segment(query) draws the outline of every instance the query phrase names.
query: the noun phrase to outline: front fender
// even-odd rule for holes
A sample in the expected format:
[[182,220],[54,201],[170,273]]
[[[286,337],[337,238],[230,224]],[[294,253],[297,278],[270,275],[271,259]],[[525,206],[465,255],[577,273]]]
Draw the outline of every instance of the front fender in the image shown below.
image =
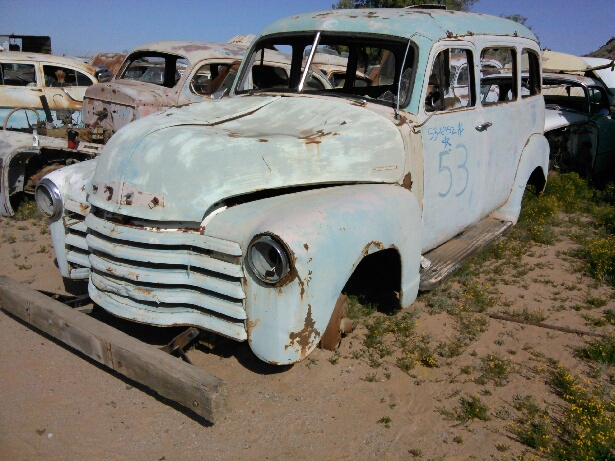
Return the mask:
[[506,203],[492,214],[493,217],[504,221],[509,221],[516,225],[521,209],[521,204],[524,192],[531,175],[537,168],[541,169],[541,173],[544,178],[544,185],[546,183],[549,161],[549,144],[545,137],[541,134],[534,134],[528,140],[525,145],[521,155],[516,174],[513,187]]
[[[416,199],[412,193],[400,186],[371,184],[331,187],[259,200],[231,208],[215,216],[207,225],[206,234],[240,242],[244,254],[247,324],[250,347],[259,358],[270,363],[287,364],[304,359],[317,345],[328,324],[337,298],[356,266],[367,254],[391,247],[400,253],[402,278],[402,305],[409,306],[415,299],[418,291],[421,232],[420,210]],[[286,246],[293,264],[291,274],[282,286],[273,287],[260,282],[247,267],[245,260],[246,250],[253,237],[263,232],[277,236]]]
[[[58,267],[62,276],[66,278],[76,278],[71,276],[71,269],[67,257],[66,240],[67,210],[85,216],[89,211],[87,204],[85,188],[85,183],[93,174],[97,163],[97,159],[90,160],[78,163],[56,170],[44,177],[45,178],[52,181],[58,188],[61,196],[63,206],[61,216],[54,221],[50,222],[50,230]],[[79,278],[85,278],[82,274]]]

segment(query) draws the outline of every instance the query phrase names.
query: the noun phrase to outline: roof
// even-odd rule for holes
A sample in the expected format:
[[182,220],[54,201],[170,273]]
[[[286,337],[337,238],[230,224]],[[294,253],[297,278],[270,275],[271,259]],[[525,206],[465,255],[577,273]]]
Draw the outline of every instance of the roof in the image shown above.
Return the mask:
[[182,56],[192,63],[205,59],[225,57],[236,58],[241,59],[247,50],[247,46],[224,43],[187,41],[159,41],[144,44],[136,47],[130,51],[131,54],[138,51],[152,51],[173,54]]
[[95,75],[95,69],[91,66],[73,58],[52,55],[48,54],[10,51],[0,51],[0,59],[4,61],[7,60],[36,62],[45,62],[60,66],[69,66],[77,68],[91,75]]
[[485,35],[515,35],[537,41],[535,35],[526,27],[516,22],[495,16],[446,10],[409,8],[398,9],[385,8],[381,9],[343,9],[309,13],[292,16],[276,21],[265,28],[260,35],[265,35],[287,32],[314,31],[363,32],[408,38],[418,34],[434,41],[450,36]]
[[548,71],[578,72],[582,73],[587,69],[591,67],[585,60],[577,56],[571,55],[570,54],[545,50],[542,57],[543,65],[543,70]]
[[568,82],[572,82],[580,84],[586,86],[603,86],[599,81],[595,79],[574,74],[553,73],[547,72],[543,74],[543,80],[549,80],[556,81],[564,83]]

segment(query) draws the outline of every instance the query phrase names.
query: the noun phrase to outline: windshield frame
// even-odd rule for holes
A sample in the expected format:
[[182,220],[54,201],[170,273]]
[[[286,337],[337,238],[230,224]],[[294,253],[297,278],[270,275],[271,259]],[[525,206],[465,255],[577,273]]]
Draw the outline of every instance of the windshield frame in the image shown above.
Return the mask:
[[[415,42],[407,38],[382,34],[350,32],[324,31],[301,31],[299,32],[270,34],[259,38],[253,43],[242,64],[240,71],[233,88],[233,94],[240,95],[247,95],[256,93],[279,94],[317,94],[335,97],[346,97],[353,100],[362,99],[368,102],[373,102],[394,108],[398,107],[404,110],[409,106],[414,88],[419,55],[418,46]],[[379,45],[386,49],[387,45],[404,50],[397,56],[395,64],[394,87],[393,95],[397,98],[402,72],[401,67],[405,61],[406,70],[410,69],[409,86],[404,99],[399,103],[367,97],[337,89],[313,90],[303,89],[299,91],[298,84],[302,75],[306,57],[304,53],[307,48],[313,44],[318,33],[320,33],[319,44],[330,41],[332,37],[342,41],[369,44],[370,40],[374,42],[374,46]],[[294,88],[269,88],[241,90],[249,79],[249,72],[263,47],[270,50],[276,43],[295,46],[302,50],[301,53],[294,49],[291,59],[290,83],[295,82]],[[311,68],[319,68],[312,63]]]
[[[137,81],[144,83],[155,85],[162,88],[176,88],[188,70],[192,68],[192,64],[188,58],[179,54],[150,50],[138,50],[129,54],[124,61],[114,80],[119,81]],[[145,81],[137,79],[125,78],[125,75],[131,66],[139,60],[147,57],[164,58],[164,80],[162,84]],[[178,60],[185,60],[187,64],[184,73],[180,73],[180,78],[171,78],[171,74],[175,75]],[[145,60],[143,64],[149,64]]]

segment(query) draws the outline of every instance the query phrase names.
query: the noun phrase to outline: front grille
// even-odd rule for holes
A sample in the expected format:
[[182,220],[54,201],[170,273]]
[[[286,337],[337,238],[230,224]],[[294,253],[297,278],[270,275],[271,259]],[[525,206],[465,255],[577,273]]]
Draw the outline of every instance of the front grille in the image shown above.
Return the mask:
[[163,326],[180,325],[193,325],[241,341],[246,339],[244,298],[245,299],[243,271],[241,264],[241,249],[239,244],[203,235],[198,227],[183,223],[164,223],[135,220],[126,217],[97,210],[86,217],[87,233],[86,243],[90,253],[89,260],[91,272],[89,290],[92,300],[117,316],[145,323]]
[[65,237],[65,244],[66,258],[69,263],[69,275],[71,279],[87,279],[89,274],[89,269],[90,265],[88,257],[89,253],[86,240],[87,227],[85,223],[85,216],[74,212],[65,211],[64,221]]

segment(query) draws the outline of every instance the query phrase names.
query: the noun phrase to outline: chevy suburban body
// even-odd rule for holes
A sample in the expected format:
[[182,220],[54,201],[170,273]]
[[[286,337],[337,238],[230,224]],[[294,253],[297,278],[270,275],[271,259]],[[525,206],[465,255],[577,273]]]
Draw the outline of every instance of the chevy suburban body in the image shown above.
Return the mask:
[[[549,147],[544,135],[545,105],[541,92],[541,51],[534,33],[518,23],[496,17],[435,9],[336,10],[297,15],[271,23],[251,45],[228,97],[174,109],[133,122],[113,136],[98,159],[53,172],[42,180],[37,190],[38,206],[49,215],[58,263],[64,277],[88,277],[90,299],[116,316],[158,326],[189,325],[249,344],[255,355],[268,363],[289,364],[304,359],[320,343],[330,349],[338,344],[344,318],[343,290],[356,271],[367,273],[366,285],[384,275],[394,283],[402,307],[411,306],[420,290],[434,287],[457,266],[458,261],[517,221],[526,185],[544,189],[548,167]],[[318,88],[308,84],[314,55],[331,51],[347,54],[344,84],[337,88]],[[265,84],[254,85],[251,75],[264,61],[267,49],[292,56],[289,74],[272,74]],[[452,65],[469,69],[464,79],[451,80]],[[503,73],[494,83],[482,84],[496,72]],[[499,64],[482,70],[481,62]]]

